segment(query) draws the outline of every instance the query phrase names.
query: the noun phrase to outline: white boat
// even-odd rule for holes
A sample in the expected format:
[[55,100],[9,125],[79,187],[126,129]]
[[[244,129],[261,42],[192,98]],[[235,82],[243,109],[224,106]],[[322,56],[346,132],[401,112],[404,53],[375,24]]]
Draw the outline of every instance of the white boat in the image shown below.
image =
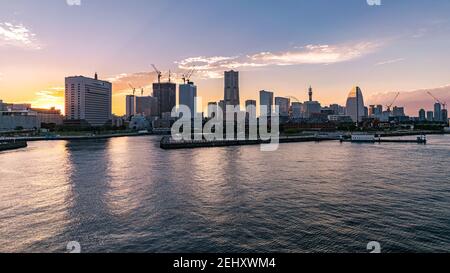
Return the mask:
[[351,136],[351,141],[354,142],[376,142],[376,138],[375,135],[359,134],[355,134]]

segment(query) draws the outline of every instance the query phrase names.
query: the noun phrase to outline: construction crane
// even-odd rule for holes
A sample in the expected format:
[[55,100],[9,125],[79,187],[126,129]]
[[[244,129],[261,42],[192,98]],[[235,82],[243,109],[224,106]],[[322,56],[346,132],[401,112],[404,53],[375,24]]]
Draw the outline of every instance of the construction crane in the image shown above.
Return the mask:
[[[158,84],[159,84],[161,83],[162,73],[153,63],[152,66],[157,74],[158,80]],[[170,79],[170,76],[169,77]]]
[[142,87],[140,87],[141,91],[141,96],[145,95],[144,94],[144,88]]
[[190,80],[195,71],[195,65],[190,71],[182,75],[182,79],[185,84],[190,82]]
[[133,85],[129,83],[129,85],[128,83],[129,87],[133,90],[133,97],[135,95],[136,89]]
[[171,70],[169,70],[168,77],[169,84],[171,81]]
[[426,92],[432,97],[433,97],[433,100],[434,98],[436,102],[442,105],[443,109],[446,109],[447,103],[443,102],[445,103],[443,103],[438,99],[430,92]]
[[391,109],[394,104],[398,98],[400,94],[400,92],[398,92],[395,97],[391,103],[392,104],[387,105],[387,112],[389,112],[390,114],[391,110]]

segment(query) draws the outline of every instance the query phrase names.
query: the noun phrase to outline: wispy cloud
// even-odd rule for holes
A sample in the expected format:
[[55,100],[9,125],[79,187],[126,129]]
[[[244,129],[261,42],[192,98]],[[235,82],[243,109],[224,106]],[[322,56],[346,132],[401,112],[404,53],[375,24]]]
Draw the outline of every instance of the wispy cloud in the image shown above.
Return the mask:
[[36,36],[30,29],[21,24],[15,24],[7,22],[0,22],[0,46],[14,46],[32,49],[40,49],[41,47],[37,41]]
[[306,64],[333,64],[353,60],[373,52],[382,45],[381,43],[371,42],[361,42],[359,43],[337,45],[309,45],[301,47],[297,47],[287,51],[277,52],[260,52],[245,56],[218,56],[206,57],[204,56],[188,58],[177,62],[179,68],[185,70],[191,69],[195,67],[198,75],[207,78],[218,78],[222,77],[223,70],[232,69],[245,69],[272,66],[305,65]]
[[54,107],[63,111],[64,109],[64,87],[54,87],[43,90],[41,90],[35,93],[35,98],[34,100],[29,103],[31,103],[33,107],[40,108],[49,108]]
[[375,64],[377,66],[392,64],[399,62],[401,62],[405,60],[404,58],[396,58],[398,59],[394,59],[380,62]]

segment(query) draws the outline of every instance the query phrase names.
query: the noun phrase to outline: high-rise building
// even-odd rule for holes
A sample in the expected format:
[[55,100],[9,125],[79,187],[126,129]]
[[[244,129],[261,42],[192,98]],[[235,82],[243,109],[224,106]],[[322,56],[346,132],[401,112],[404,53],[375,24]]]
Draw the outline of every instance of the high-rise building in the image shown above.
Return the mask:
[[168,83],[153,83],[153,97],[157,99],[158,109],[158,116],[161,117],[165,116],[166,117],[170,115],[174,107],[176,107],[176,83],[166,82]]
[[442,115],[441,117],[442,111],[441,103],[438,103],[438,102],[434,104],[434,120],[439,122],[442,121]]
[[345,107],[341,106],[337,104],[331,104],[329,108],[333,111],[334,115],[345,115]]
[[403,117],[407,116],[405,114],[404,107],[399,107],[395,106],[393,109],[393,113],[392,111],[394,117]]
[[289,116],[289,112],[290,100],[289,98],[280,97],[276,97],[275,100],[275,105],[279,107],[279,112],[280,116],[285,117]]
[[441,118],[442,122],[447,123],[447,125],[449,121],[448,118],[448,110],[446,109],[442,109],[441,114]]
[[315,101],[308,101],[303,104],[303,116],[306,118],[310,118],[315,114],[320,114],[322,109],[321,105],[319,102]]
[[187,82],[189,83],[179,85],[179,105],[184,105],[188,107],[190,109],[192,118],[196,115],[197,111],[196,106],[197,90],[197,86],[192,82]]
[[257,105],[257,104],[256,100],[246,100],[245,105],[247,109],[248,106],[252,106],[256,107]]
[[364,101],[362,92],[360,88],[356,86],[350,92],[347,100],[346,107],[346,114],[351,117],[354,122],[361,122],[364,115]]
[[426,111],[424,109],[420,109],[419,112],[419,120],[421,121],[425,121],[426,119]]
[[427,114],[427,121],[432,122],[434,121],[434,112],[432,111],[428,111]]
[[135,96],[135,108],[136,106],[135,114],[139,114],[145,117],[155,117],[159,116],[158,105],[158,100],[155,98],[151,96],[140,96],[142,97],[137,96],[136,98]]
[[208,105],[208,118],[214,118],[216,113],[217,113],[218,106],[217,102],[209,102]]
[[129,118],[135,115],[136,113],[136,97],[133,95],[127,95],[126,98],[126,117]]
[[303,117],[302,113],[303,111],[303,104],[299,102],[293,102],[292,105],[292,118],[297,119],[298,119]]
[[240,72],[231,70],[232,71],[227,71],[225,72],[224,85],[224,100],[226,105],[239,106],[240,104],[239,83],[239,73]]
[[97,73],[93,79],[81,76],[69,77],[65,78],[65,106],[66,122],[73,124],[88,124],[91,126],[102,126],[110,122],[112,115],[112,85],[110,82],[98,80]]
[[374,115],[377,116],[381,116],[383,113],[383,106],[381,105],[377,105],[375,109]]
[[262,117],[264,113],[265,114],[268,116],[270,116],[273,110],[272,108],[273,108],[274,93],[269,91],[261,90],[260,93],[260,114]]

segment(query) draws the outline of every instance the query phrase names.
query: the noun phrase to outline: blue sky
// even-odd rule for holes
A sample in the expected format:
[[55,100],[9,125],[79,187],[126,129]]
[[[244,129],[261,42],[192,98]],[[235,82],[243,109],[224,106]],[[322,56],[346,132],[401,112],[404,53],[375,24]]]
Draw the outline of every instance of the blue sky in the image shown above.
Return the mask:
[[0,99],[7,101],[28,101],[41,104],[61,103],[61,89],[66,75],[91,75],[97,71],[102,77],[115,81],[114,110],[119,114],[123,112],[123,98],[129,82],[146,88],[146,93],[151,93],[150,85],[154,75],[150,66],[153,62],[162,70],[171,70],[180,73],[196,64],[198,71],[194,77],[204,101],[219,100],[223,96],[222,71],[231,68],[241,71],[242,100],[256,97],[260,89],[274,90],[279,96],[294,96],[302,100],[306,98],[306,90],[309,84],[313,85],[317,99],[326,104],[334,102],[343,103],[352,85],[360,85],[367,99],[383,92],[408,91],[425,88],[436,88],[450,84],[450,57],[447,52],[450,47],[450,0],[382,0],[382,6],[369,6],[365,0],[285,0],[281,1],[267,0],[81,0],[80,6],[69,6],[66,0],[0,0]]

